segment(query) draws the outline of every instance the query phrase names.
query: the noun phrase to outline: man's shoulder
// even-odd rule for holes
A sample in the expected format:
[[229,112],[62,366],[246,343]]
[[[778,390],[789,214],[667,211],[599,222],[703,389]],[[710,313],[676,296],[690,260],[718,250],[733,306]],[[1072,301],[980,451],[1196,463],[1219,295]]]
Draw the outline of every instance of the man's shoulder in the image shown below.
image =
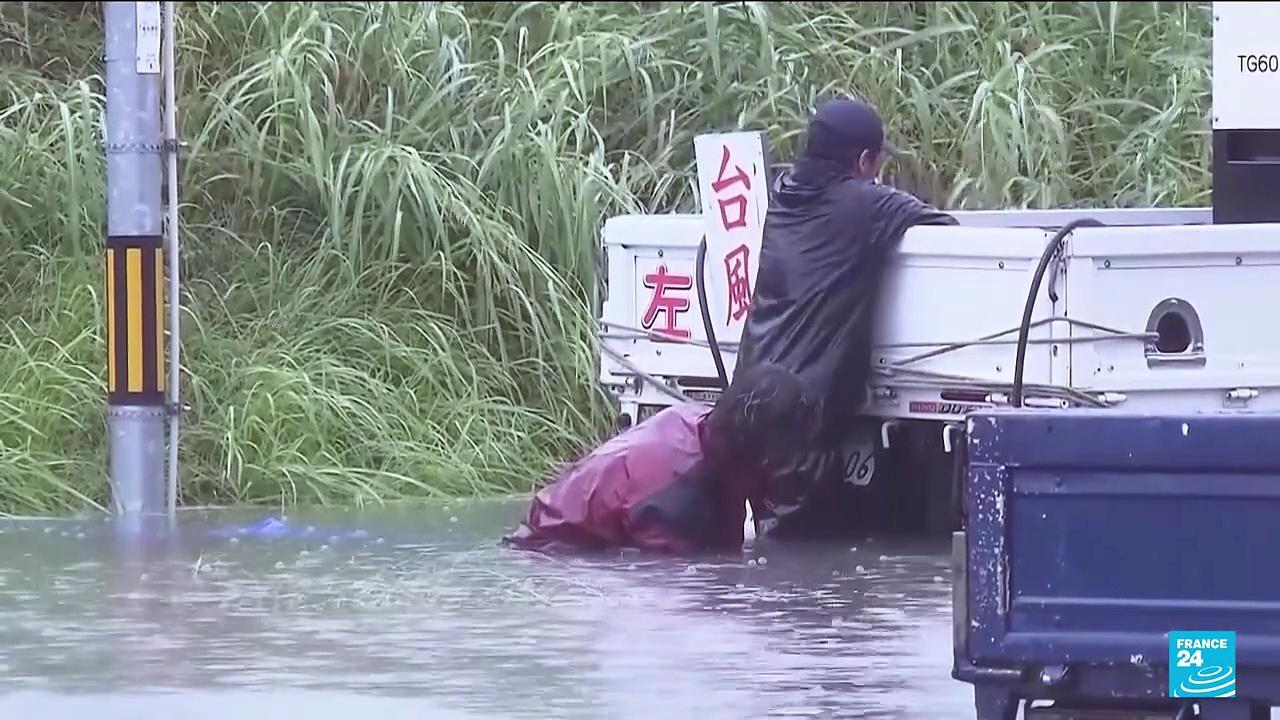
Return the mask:
[[936,211],[933,207],[911,193],[888,185],[855,178],[845,178],[831,188],[829,197],[838,206],[848,208],[853,211],[877,214],[882,213],[917,212],[928,213]]
[[890,201],[895,201],[904,203],[926,205],[927,203],[912,193],[884,183],[868,183],[867,192],[874,198]]
[[830,189],[832,195],[841,199],[859,199],[874,203],[886,201],[892,201],[924,204],[922,200],[908,192],[889,185],[855,177],[845,177],[834,183]]
[[877,214],[902,215],[911,217],[914,224],[955,224],[955,220],[950,215],[909,192],[889,185],[872,183],[867,196]]
[[892,186],[848,175],[830,179],[822,187],[790,188],[784,181],[778,185],[783,196],[774,198],[770,205],[770,213],[791,213],[801,210],[810,210],[818,205],[825,206],[838,224],[862,224],[866,219],[884,216],[909,217],[914,222],[949,224],[955,222],[951,217],[911,193]]

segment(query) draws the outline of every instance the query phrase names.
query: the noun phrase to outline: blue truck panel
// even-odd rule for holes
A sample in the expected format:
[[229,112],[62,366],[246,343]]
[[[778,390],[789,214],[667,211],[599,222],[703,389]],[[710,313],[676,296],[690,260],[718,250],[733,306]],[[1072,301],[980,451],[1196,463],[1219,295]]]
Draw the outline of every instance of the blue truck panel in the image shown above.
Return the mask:
[[1280,704],[1280,415],[1235,412],[1157,416],[1088,410],[991,410],[971,414],[967,421],[962,493],[963,529],[957,549],[962,587],[957,589],[956,676],[996,693],[1049,698],[1167,698],[1169,632],[1203,630],[1237,632],[1237,696],[1269,705]]

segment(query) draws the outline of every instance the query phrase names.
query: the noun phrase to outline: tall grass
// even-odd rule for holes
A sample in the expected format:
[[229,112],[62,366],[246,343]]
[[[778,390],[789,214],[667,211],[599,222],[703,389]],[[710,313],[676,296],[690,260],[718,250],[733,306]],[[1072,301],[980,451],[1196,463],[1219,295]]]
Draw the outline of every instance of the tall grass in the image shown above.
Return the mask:
[[[812,104],[833,91],[865,95],[883,109],[896,143],[913,154],[892,169],[898,183],[945,207],[1190,204],[1207,202],[1208,4],[1139,3],[295,3],[179,3],[180,125],[190,148],[182,162],[184,394],[191,404],[182,456],[184,500],[207,502],[355,502],[528,489],[544,470],[606,431],[609,406],[594,388],[595,245],[602,220],[611,214],[692,209],[692,139],[698,132],[765,127],[783,160],[791,153]],[[14,2],[0,5],[0,243],[6,254],[0,285],[7,310],[0,347],[0,510],[28,513],[105,504],[101,247],[104,218],[100,4]]]

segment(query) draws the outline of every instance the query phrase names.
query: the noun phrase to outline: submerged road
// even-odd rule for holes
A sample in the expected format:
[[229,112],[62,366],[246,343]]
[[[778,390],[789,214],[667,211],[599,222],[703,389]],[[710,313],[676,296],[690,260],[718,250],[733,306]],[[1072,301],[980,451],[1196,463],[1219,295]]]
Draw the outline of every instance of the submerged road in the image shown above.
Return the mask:
[[187,513],[177,534],[137,545],[100,521],[8,521],[0,530],[0,711],[48,720],[304,718],[308,720],[562,718],[972,718],[971,690],[950,678],[950,587],[945,544],[870,543],[800,545],[759,542],[742,556],[671,560],[626,553],[587,557],[546,557],[498,546],[497,540],[525,509],[521,501],[459,503],[427,510],[297,514],[256,534],[235,532],[262,522],[266,513]]

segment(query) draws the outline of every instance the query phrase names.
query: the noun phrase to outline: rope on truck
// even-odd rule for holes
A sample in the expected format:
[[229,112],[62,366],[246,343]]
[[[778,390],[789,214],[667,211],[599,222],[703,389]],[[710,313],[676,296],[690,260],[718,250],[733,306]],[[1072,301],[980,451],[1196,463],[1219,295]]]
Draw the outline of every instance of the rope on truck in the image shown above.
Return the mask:
[[[934,347],[929,351],[875,368],[875,374],[895,379],[896,384],[910,386],[935,386],[937,380],[985,391],[988,395],[1008,391],[1011,406],[1021,407],[1025,391],[1023,378],[1026,347],[1032,343],[1070,344],[1085,339],[1076,337],[1034,340],[1030,338],[1030,328],[1056,322],[1063,322],[1110,335],[1112,339],[1142,339],[1145,343],[1159,338],[1157,334],[1128,332],[1063,316],[1055,316],[1032,323],[1034,300],[1049,265],[1060,257],[1066,237],[1079,227],[1105,227],[1099,220],[1086,217],[1070,221],[1055,233],[1043,249],[1019,326],[973,340],[945,343],[899,343],[882,345],[887,348]],[[1017,355],[1012,383],[1001,383],[970,376],[955,376],[906,367],[911,364],[966,348],[980,345],[1009,343],[997,338],[1018,332]],[[705,234],[699,244],[697,258],[695,262],[698,298],[701,306],[706,341],[665,337],[651,331],[620,325],[615,327],[636,333],[641,337],[662,338],[669,342],[705,347],[712,353],[722,387],[728,383],[718,340],[708,314],[703,272],[706,248]],[[1096,407],[1108,407],[1104,401],[1068,386],[1051,384],[1030,386],[1036,393]],[[653,385],[666,395],[683,401],[700,402],[645,372],[605,344],[601,348],[643,380]],[[1056,302],[1057,271],[1050,277],[1049,296]],[[602,332],[605,339],[611,336]],[[606,331],[611,323],[605,323]]]
[[634,374],[643,381],[648,383],[663,393],[681,402],[692,402],[706,405],[710,404],[685,395],[679,388],[665,382],[641,369],[617,351],[606,345],[600,345],[603,351]]
[[[935,349],[874,368],[873,372],[879,376],[895,379],[899,384],[910,387],[935,386],[939,380],[954,385],[996,393],[1009,391],[1012,383],[1004,383],[973,376],[955,375],[906,367],[910,365],[974,346],[1009,344],[1014,341],[997,339],[1020,331],[1018,326],[971,340],[951,342],[909,342],[883,344],[882,348],[930,347]],[[604,352],[639,378],[673,399],[706,405],[710,403],[688,396],[679,388],[644,371],[607,344],[602,342],[601,347]],[[1031,323],[1030,328],[1061,322],[1107,334],[1103,339],[1155,341],[1159,335],[1151,332],[1130,332],[1087,321],[1061,316],[1054,316]],[[604,339],[654,339],[678,345],[690,345],[710,349],[710,343],[704,340],[676,338],[640,328],[608,321],[606,327],[626,331],[622,333],[604,332],[600,337]],[[1096,407],[1107,407],[1106,403],[1082,391],[1058,384],[1028,385],[1038,395],[1058,398]],[[1051,338],[1028,339],[1033,344],[1068,344],[1097,341],[1098,337],[1069,337],[1057,339]],[[737,343],[726,343],[725,347],[737,347]]]

